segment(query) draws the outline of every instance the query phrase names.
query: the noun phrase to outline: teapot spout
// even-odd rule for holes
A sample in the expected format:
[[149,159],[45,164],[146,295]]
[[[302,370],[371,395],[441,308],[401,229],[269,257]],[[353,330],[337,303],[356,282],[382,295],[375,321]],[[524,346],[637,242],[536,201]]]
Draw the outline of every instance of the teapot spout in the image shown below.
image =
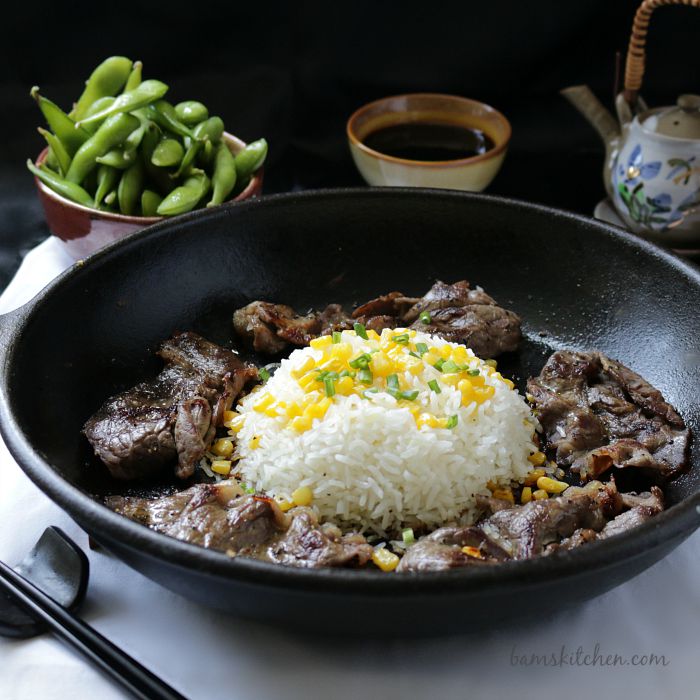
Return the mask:
[[566,88],[561,90],[561,94],[580,112],[595,129],[603,140],[608,151],[610,150],[620,135],[620,130],[618,124],[612,115],[595,96],[588,86],[580,85]]

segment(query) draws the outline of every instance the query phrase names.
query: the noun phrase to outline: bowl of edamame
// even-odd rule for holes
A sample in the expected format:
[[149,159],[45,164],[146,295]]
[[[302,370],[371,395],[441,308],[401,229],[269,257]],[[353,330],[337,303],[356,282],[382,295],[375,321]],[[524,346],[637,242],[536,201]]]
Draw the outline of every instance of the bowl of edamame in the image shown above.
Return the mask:
[[66,112],[34,88],[31,92],[50,129],[38,128],[47,145],[35,162],[27,160],[27,167],[33,173],[50,232],[62,240],[74,257],[82,257],[127,234],[163,219],[198,209],[258,196],[262,190],[263,164],[268,151],[264,138],[247,144],[226,131],[221,117],[210,116],[208,108],[200,102],[189,100],[174,105],[164,99],[168,86],[157,80],[142,80],[142,63],[115,55],[107,59],[92,72],[81,95],[70,112]]

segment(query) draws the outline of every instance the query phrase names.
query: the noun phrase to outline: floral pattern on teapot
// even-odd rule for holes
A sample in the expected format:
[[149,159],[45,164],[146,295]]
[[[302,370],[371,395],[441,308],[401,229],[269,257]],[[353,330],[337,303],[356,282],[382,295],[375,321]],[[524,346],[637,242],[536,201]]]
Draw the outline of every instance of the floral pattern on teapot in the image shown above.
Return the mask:
[[[640,143],[633,143],[629,141],[622,149],[613,168],[613,193],[616,207],[623,216],[638,226],[663,232],[676,226],[700,206],[700,165],[695,156],[661,158],[647,157]],[[658,150],[651,147],[648,151]]]

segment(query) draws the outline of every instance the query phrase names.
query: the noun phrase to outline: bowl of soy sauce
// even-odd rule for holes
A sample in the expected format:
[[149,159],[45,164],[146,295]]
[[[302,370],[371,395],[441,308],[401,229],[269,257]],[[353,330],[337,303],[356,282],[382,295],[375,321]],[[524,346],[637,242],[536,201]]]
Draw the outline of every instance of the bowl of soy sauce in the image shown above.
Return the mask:
[[429,93],[419,93],[387,97],[370,103],[357,110],[347,122],[347,136],[352,156],[359,171],[368,184],[379,186],[420,186],[475,191],[482,191],[489,185],[501,167],[511,135],[511,124],[499,111],[484,103],[459,96]]

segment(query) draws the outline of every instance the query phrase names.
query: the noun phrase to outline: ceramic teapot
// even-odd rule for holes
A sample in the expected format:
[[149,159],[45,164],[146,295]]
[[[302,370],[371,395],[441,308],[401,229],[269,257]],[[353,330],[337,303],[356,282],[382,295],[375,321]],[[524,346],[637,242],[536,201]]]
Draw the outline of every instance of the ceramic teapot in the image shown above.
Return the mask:
[[[630,229],[656,241],[680,249],[700,248],[700,95],[680,95],[676,105],[650,109],[638,94],[644,70],[644,44],[650,16],[655,7],[668,4],[668,0],[644,0],[635,17],[625,71],[625,90],[616,97],[617,122],[586,86],[571,87],[561,91],[596,129],[605,143],[606,153],[603,175],[607,192],[618,213]],[[679,3],[700,7],[700,0],[675,0]]]

